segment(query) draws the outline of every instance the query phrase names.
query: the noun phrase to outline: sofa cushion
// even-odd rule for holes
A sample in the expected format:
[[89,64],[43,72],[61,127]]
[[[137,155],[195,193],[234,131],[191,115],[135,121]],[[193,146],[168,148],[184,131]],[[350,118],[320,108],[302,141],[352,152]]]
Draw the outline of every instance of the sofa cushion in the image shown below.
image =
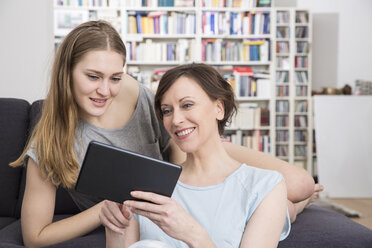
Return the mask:
[[0,197],[1,201],[0,206],[0,216],[9,217],[15,217],[16,207],[19,196],[19,187],[23,167],[14,168],[10,167],[9,163],[17,159],[22,153],[28,133],[29,113],[30,104],[24,100],[11,98],[0,98],[0,146]]
[[0,217],[0,230],[11,223],[17,220],[16,218],[10,217]]
[[315,247],[340,248],[345,247],[361,248],[372,247],[372,230],[369,229],[359,224],[336,212],[314,205],[306,209],[297,217],[296,221],[292,224],[292,228],[289,236],[284,240],[280,242],[278,248],[299,248],[297,247],[305,248],[309,247],[313,248]]
[[[60,187],[57,190],[56,197],[55,214],[74,214],[80,212],[78,208],[67,191],[64,188]],[[43,100],[38,100],[33,102],[30,109],[30,117],[29,130],[30,134],[39,120],[41,115]],[[26,176],[26,168],[23,172],[20,186],[20,190],[19,194],[20,196],[20,200],[17,205],[16,215],[19,219],[21,210],[23,195],[24,195]]]

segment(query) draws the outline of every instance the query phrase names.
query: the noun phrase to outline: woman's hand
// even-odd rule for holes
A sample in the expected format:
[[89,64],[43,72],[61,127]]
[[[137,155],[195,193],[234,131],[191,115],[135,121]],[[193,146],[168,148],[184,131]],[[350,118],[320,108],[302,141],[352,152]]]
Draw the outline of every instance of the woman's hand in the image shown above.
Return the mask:
[[175,200],[168,197],[153,193],[138,191],[134,191],[130,193],[134,198],[145,200],[151,202],[146,202],[130,200],[124,202],[124,205],[132,209],[133,213],[146,217],[157,225],[166,233],[173,238],[184,241],[186,243],[191,247],[193,247],[192,243],[202,241],[211,240],[206,232],[193,217],[186,212]]
[[118,234],[124,234],[124,229],[128,227],[132,214],[131,210],[125,206],[125,205],[110,201],[106,200],[103,203],[99,217],[102,224],[107,228]]

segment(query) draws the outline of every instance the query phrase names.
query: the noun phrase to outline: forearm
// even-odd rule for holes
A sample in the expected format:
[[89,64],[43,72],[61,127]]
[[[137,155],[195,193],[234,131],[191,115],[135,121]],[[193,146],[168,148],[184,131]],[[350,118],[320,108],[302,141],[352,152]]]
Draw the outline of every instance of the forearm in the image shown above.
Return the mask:
[[123,234],[119,234],[113,231],[108,228],[105,228],[106,240],[106,248],[124,248],[125,242],[124,236]]
[[84,235],[92,231],[97,228],[100,224],[99,215],[101,207],[101,202],[91,208],[73,216],[48,224],[39,231],[30,235],[26,235],[27,230],[22,230],[24,234],[24,242],[27,247],[41,247],[50,245],[62,242],[76,238]]

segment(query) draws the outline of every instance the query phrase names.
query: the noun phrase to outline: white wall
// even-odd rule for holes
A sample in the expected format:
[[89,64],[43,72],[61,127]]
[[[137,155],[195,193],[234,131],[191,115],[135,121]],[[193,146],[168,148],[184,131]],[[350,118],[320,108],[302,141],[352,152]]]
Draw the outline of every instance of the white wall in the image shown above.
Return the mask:
[[[372,80],[372,69],[371,65],[372,53],[372,33],[371,31],[372,17],[371,13],[372,9],[372,0],[297,0],[297,7],[309,9],[314,15],[314,22],[313,37],[314,41],[313,54],[313,83],[315,90],[323,86],[335,86],[341,89],[346,83],[353,87],[357,79]],[[338,52],[336,61],[328,56],[335,54],[332,52]],[[319,23],[319,18],[325,19],[329,18],[330,22]],[[332,30],[332,27],[337,27],[337,18],[332,18],[332,16],[338,16],[338,30]],[[329,63],[333,63],[337,62],[337,68],[330,67]],[[331,46],[335,42],[335,38],[338,38],[338,44],[334,44],[336,47]],[[332,51],[320,47],[323,44]],[[330,44],[325,44],[328,40]]]
[[13,97],[26,99],[30,102],[45,97],[47,86],[47,77],[49,74],[49,64],[51,63],[53,55],[53,1],[49,0],[39,0],[35,1],[23,0],[0,0],[0,73],[1,77],[0,82],[0,97]]

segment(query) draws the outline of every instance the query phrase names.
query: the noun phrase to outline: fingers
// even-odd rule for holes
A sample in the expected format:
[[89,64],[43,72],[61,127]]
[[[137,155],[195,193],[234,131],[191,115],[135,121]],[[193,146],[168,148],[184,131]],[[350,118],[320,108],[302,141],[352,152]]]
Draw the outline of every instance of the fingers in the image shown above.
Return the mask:
[[128,220],[130,220],[132,217],[132,212],[131,207],[125,206],[127,205],[122,204],[121,211],[124,217]]
[[129,200],[124,202],[124,205],[128,207],[129,208],[131,208],[134,213],[138,213],[139,210],[146,211],[146,212],[159,213],[163,211],[164,209],[164,205],[160,205],[148,202],[138,201],[133,200]]
[[140,215],[146,217],[152,221],[156,223],[160,222],[161,218],[162,218],[160,214],[155,213],[151,212],[138,209],[133,209],[133,212],[137,214],[138,215]]
[[[104,201],[101,211],[99,216],[102,224],[107,227],[111,229],[113,231],[119,233],[123,233],[123,231],[129,224],[129,219],[125,217],[121,210],[121,204],[109,201]],[[131,217],[131,213],[129,213],[130,215]],[[124,210],[127,211],[129,210]]]
[[105,216],[101,214],[100,215],[100,220],[102,224],[107,228],[105,229],[110,229],[112,231],[116,233],[121,234],[123,235],[124,233],[124,229],[122,228],[120,228],[110,222],[110,220]]
[[168,200],[171,198],[154,193],[150,192],[136,191],[132,191],[131,194],[133,197],[144,200],[152,202],[159,205],[164,204],[165,204],[170,201]]
[[177,208],[177,203],[175,206],[175,201],[168,197],[160,195],[155,193],[139,191],[134,191],[130,194],[137,199],[146,200],[144,201],[128,200],[124,202],[124,206],[126,206],[131,209],[132,212],[142,216],[146,217],[156,223],[161,222],[164,218],[169,217],[175,208]]

